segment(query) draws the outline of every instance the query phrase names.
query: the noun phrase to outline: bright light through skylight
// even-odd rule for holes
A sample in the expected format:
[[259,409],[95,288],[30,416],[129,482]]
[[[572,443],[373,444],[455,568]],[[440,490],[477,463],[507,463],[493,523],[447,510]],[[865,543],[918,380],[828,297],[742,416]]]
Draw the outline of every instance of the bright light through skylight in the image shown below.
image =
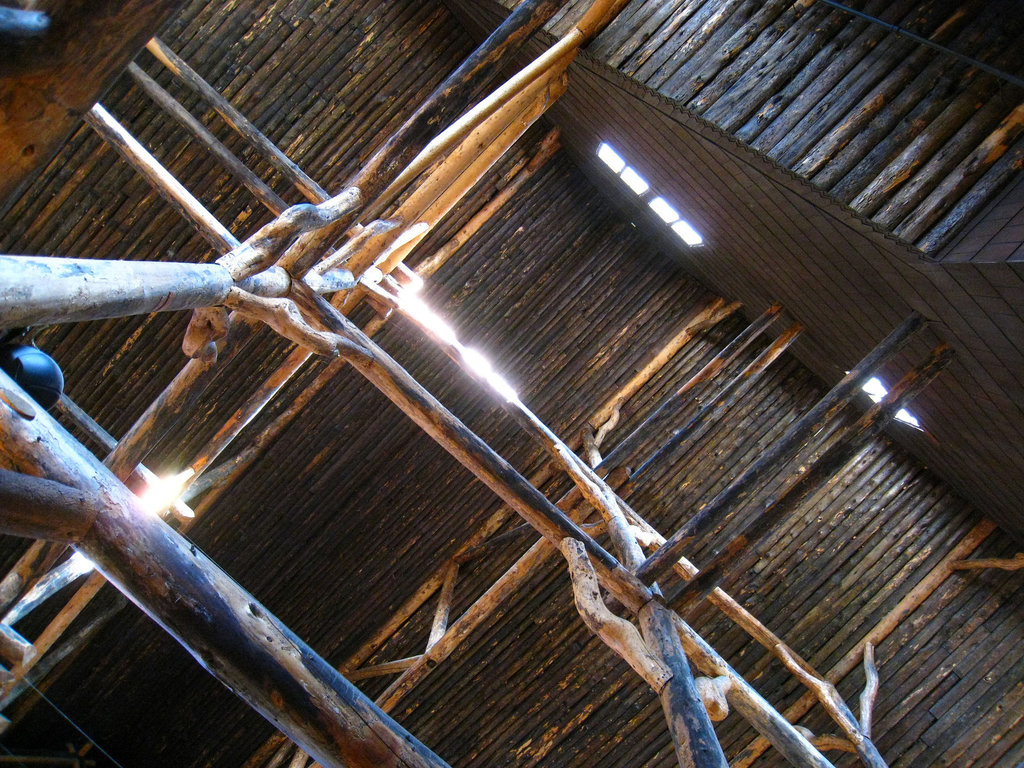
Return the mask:
[[[878,377],[872,377],[862,386],[862,390],[867,393],[873,402],[878,403],[888,392],[888,390]],[[904,408],[899,410],[895,416],[896,419],[917,428],[920,428],[919,420]]]
[[642,195],[650,188],[649,184],[630,167],[626,167],[622,172],[620,177],[627,186],[638,195]]
[[[671,225],[674,232],[689,246],[703,245],[703,237],[687,221],[683,220],[680,213],[666,200],[659,195],[650,200],[649,205],[667,225]],[[626,161],[609,145],[603,142],[598,147],[597,156],[612,170],[617,173],[623,182],[638,195],[643,196],[650,190],[650,184],[631,167],[626,165]]]
[[622,172],[626,164],[622,157],[617,154],[607,143],[602,143],[598,149],[598,157],[604,162],[617,174]]
[[687,245],[694,246],[703,244],[703,238],[686,220],[681,220],[674,223],[672,226],[673,231],[682,238]]
[[663,221],[670,224],[680,219],[679,213],[663,198],[659,196],[650,201],[649,205],[658,215]]

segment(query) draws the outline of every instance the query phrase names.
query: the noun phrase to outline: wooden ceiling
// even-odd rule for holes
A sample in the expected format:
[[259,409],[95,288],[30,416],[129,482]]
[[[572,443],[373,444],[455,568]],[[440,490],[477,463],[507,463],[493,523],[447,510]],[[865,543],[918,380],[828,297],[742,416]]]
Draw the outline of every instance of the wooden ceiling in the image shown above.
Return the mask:
[[[725,131],[587,55],[575,66],[576,86],[553,111],[576,161],[599,186],[681,263],[686,272],[723,295],[742,299],[751,317],[773,301],[782,301],[791,315],[810,330],[797,344],[796,355],[825,381],[834,382],[893,327],[914,310],[928,319],[933,334],[907,354],[918,357],[938,338],[951,343],[958,354],[953,370],[919,399],[914,409],[927,433],[896,426],[894,436],[1024,541],[1024,406],[1024,269],[1016,261],[928,261],[910,246],[832,198],[807,179],[754,151]],[[705,237],[706,245],[689,249],[594,156],[600,142],[609,141],[651,184],[654,190],[674,203]],[[505,12],[494,2],[487,17],[479,4],[459,16],[468,24],[491,25]]]
[[[840,366],[850,364],[917,304],[870,271],[882,264],[896,280],[932,290],[928,270],[906,258],[909,251],[790,175],[593,61],[584,60],[557,114],[567,146],[439,272],[426,294],[467,341],[487,352],[539,415],[562,436],[575,435],[591,413],[665,342],[715,287],[743,299],[751,315],[778,298],[810,327],[796,359],[784,357],[745,400],[636,487],[629,501],[666,531],[722,488],[815,399]],[[498,506],[495,499],[357,376],[347,372],[319,395],[191,532],[191,538],[328,660],[340,664]],[[191,4],[160,34],[325,187],[333,189],[472,47],[472,37],[442,3],[338,3]],[[674,760],[658,702],[585,628],[573,611],[563,566],[549,561],[479,631],[393,712],[397,719],[453,765],[669,765]],[[730,590],[822,670],[834,669],[979,523],[979,512],[902,450],[879,439],[729,574]],[[1010,768],[1024,757],[1024,725],[1017,715],[1024,669],[1014,650],[1024,623],[1015,605],[1015,575],[989,572],[981,578],[950,576],[878,646],[883,691],[875,723],[880,745],[893,765],[938,765],[947,760]],[[273,729],[215,682],[150,620],[128,608],[97,633],[46,693],[123,765],[240,766]],[[0,251],[125,258],[209,259],[208,247],[113,154],[83,127],[0,221]],[[39,338],[64,366],[70,395],[114,435],[121,435],[179,368],[185,316],[156,316],[53,328]],[[269,217],[122,78],[103,100],[236,234],[248,234]],[[407,326],[393,322],[379,339],[420,381],[519,468],[532,472],[544,460],[491,401]],[[178,469],[281,359],[285,346],[266,333],[221,374],[190,420],[168,436],[153,460],[156,469]],[[591,157],[598,136],[651,159],[649,179],[690,207],[710,246],[690,253],[657,234],[657,221],[612,188]],[[735,627],[700,607],[692,621],[778,707],[790,705],[803,693],[795,681]],[[610,440],[624,435],[744,327],[736,317],[701,335],[641,392]],[[542,137],[532,131],[411,258],[414,264],[447,240],[509,177]],[[530,544],[515,537],[488,559],[464,568],[453,613],[459,613]],[[45,703],[36,703],[4,742],[25,749],[77,738]],[[421,648],[431,611],[428,604],[374,659],[400,658]],[[913,448],[987,457],[996,426]],[[324,367],[314,362],[245,435],[258,434]],[[861,329],[839,314],[830,284],[873,307]],[[775,494],[835,432],[832,424],[762,491]],[[734,715],[718,727],[729,754],[737,754],[752,734]],[[242,156],[246,150],[205,106],[175,93]],[[1007,556],[1015,545],[990,535],[976,554]],[[842,676],[840,690],[850,700],[862,684],[858,672]],[[295,196],[257,161],[253,165],[289,201]],[[173,91],[165,76],[144,53],[137,61]],[[939,402],[923,400],[922,419],[945,413]],[[18,628],[32,636],[53,610]],[[702,540],[691,554],[699,562],[716,544]],[[820,713],[804,721],[819,732],[829,727]],[[114,601],[109,593],[73,631]],[[651,434],[641,453],[651,453],[665,437]],[[8,563],[24,545],[4,539]],[[494,16],[480,3],[473,14],[484,25]],[[751,498],[736,524],[758,512]],[[825,280],[825,257],[838,276]]]

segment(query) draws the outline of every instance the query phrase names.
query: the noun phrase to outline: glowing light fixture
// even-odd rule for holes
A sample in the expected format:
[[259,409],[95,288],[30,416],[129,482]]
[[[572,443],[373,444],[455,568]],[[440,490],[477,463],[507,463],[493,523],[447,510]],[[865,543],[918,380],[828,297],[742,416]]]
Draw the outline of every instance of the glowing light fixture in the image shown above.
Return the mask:
[[702,245],[703,238],[689,223],[681,219],[672,225],[672,229],[678,236],[682,238],[687,245],[692,246]]
[[[878,377],[872,377],[862,386],[862,390],[876,403],[888,394],[888,390]],[[921,429],[919,420],[904,408],[898,411],[895,416],[896,419],[909,425]]]
[[599,158],[613,171],[618,174],[622,172],[626,164],[622,157],[617,154],[607,143],[601,143],[597,153]]
[[679,220],[681,215],[663,198],[659,196],[649,202],[649,207],[666,223],[670,224]]
[[627,186],[638,195],[642,195],[650,189],[649,184],[630,167],[626,167],[619,176]]

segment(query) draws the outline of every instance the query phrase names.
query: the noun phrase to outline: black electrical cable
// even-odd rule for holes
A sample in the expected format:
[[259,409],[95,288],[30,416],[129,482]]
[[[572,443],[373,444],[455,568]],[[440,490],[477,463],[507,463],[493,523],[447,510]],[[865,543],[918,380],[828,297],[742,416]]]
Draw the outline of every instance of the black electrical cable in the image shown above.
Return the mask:
[[979,60],[961,53],[908,30],[847,6],[835,0],[817,0],[817,1],[882,27],[894,33],[954,57],[988,73],[1020,87],[1024,88],[1024,79],[1006,72]]
[[93,744],[100,752],[119,768],[125,767],[91,737],[66,714],[61,709],[58,705],[51,700],[30,681],[26,678],[23,680],[47,703],[65,720],[89,742]]

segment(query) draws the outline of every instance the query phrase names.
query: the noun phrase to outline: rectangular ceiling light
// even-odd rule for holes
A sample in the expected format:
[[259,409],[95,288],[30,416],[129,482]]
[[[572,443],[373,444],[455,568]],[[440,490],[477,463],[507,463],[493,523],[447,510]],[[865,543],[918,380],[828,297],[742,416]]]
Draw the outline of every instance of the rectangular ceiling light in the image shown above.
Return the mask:
[[612,170],[616,173],[621,173],[625,166],[625,162],[621,156],[606,143],[601,143],[597,153],[599,158]]
[[650,188],[648,183],[630,167],[627,167],[621,172],[620,176],[624,183],[638,195],[642,195]]
[[679,220],[671,226],[678,236],[682,238],[687,245],[692,246],[702,245],[703,238],[689,223],[684,220]]
[[681,215],[663,198],[659,196],[650,201],[649,205],[665,223],[670,224],[679,220]]

